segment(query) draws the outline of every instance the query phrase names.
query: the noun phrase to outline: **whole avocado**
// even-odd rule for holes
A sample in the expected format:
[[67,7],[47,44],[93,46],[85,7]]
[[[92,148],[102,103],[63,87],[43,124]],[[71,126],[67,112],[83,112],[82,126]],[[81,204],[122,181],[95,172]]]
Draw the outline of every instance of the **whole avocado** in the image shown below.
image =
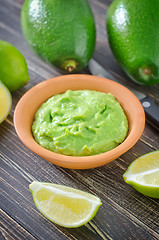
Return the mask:
[[21,12],[21,21],[22,31],[25,38],[29,45],[39,56],[59,69],[64,70],[64,72],[75,72],[83,69],[88,63],[94,51],[95,46],[96,34],[94,19],[93,14],[87,0],[26,0],[23,5]]
[[106,19],[106,25],[109,43],[113,53],[116,59],[121,66],[129,76],[133,80],[137,83],[145,85],[153,85],[159,82],[159,0],[114,0],[108,9]]

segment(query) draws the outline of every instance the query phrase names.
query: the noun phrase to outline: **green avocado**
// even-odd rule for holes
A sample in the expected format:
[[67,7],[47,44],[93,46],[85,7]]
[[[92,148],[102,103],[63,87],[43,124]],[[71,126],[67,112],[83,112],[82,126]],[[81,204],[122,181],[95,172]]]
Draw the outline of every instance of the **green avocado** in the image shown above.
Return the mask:
[[26,0],[23,5],[21,12],[21,21],[22,31],[25,38],[29,45],[41,58],[50,63],[59,69],[64,70],[64,72],[76,72],[83,69],[88,63],[94,51],[95,46],[96,34],[94,18],[93,14],[87,0]]
[[106,25],[109,43],[113,53],[116,59],[121,66],[129,76],[133,80],[137,83],[145,85],[153,85],[159,82],[159,0],[114,0],[108,9],[106,19]]

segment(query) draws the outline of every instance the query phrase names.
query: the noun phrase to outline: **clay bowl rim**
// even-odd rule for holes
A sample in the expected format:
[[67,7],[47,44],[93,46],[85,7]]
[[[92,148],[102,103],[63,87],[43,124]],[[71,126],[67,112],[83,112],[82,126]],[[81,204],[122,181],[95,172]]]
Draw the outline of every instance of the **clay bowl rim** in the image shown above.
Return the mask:
[[[40,156],[46,160],[54,164],[65,168],[76,169],[87,169],[102,166],[116,159],[124,153],[134,146],[141,136],[144,129],[145,123],[145,115],[144,110],[140,102],[134,94],[127,88],[120,84],[108,79],[100,77],[90,75],[82,74],[74,74],[70,75],[64,75],[49,79],[42,82],[36,85],[29,90],[22,96],[17,105],[15,109],[14,116],[14,124],[17,134],[26,147],[27,147],[33,152]],[[42,103],[46,101],[50,97],[56,94],[64,92],[69,89],[74,90],[82,89],[86,89],[99,91],[104,92],[111,92],[116,98],[119,102],[123,108],[125,112],[128,119],[129,125],[129,130],[128,135],[124,141],[120,145],[113,149],[107,152],[96,155],[90,156],[68,156],[52,152],[44,148],[37,143],[34,139],[31,131],[31,127],[34,117],[35,113]]]

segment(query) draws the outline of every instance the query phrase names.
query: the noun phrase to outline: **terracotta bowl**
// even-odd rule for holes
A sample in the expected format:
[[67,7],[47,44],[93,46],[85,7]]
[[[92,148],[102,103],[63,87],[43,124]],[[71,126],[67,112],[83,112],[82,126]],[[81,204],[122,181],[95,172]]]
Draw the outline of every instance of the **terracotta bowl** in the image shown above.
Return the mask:
[[[92,75],[75,74],[73,75],[66,75],[53,78],[40,83],[25,93],[18,103],[15,110],[14,117],[14,123],[16,131],[18,135],[21,140],[29,149],[43,158],[48,161],[54,164],[65,168],[78,169],[86,169],[98,167],[106,164],[117,158],[121,155],[127,151],[137,142],[141,135],[144,129],[145,123],[145,114],[142,106],[140,102],[132,92],[125,87],[111,80],[99,77],[92,76]],[[90,90],[94,90],[107,93],[110,92],[114,95],[123,108],[126,114],[128,120],[129,126],[129,130],[128,135],[124,141],[124,142],[112,150],[107,152],[96,155],[90,156],[68,156],[52,152],[46,149],[41,146],[34,140],[31,129],[35,114],[37,110],[47,99],[56,94],[64,92],[69,89],[74,90],[80,90],[85,89]]]

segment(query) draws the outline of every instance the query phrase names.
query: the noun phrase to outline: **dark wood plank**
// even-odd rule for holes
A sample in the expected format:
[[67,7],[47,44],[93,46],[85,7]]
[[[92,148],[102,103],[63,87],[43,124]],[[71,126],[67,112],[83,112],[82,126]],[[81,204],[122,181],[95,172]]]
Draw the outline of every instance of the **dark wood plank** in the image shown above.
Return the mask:
[[1,230],[0,239],[8,240],[12,240],[19,239],[19,240],[23,239],[36,240],[33,236],[15,221],[8,215],[3,211],[1,209],[0,214],[0,225]]

